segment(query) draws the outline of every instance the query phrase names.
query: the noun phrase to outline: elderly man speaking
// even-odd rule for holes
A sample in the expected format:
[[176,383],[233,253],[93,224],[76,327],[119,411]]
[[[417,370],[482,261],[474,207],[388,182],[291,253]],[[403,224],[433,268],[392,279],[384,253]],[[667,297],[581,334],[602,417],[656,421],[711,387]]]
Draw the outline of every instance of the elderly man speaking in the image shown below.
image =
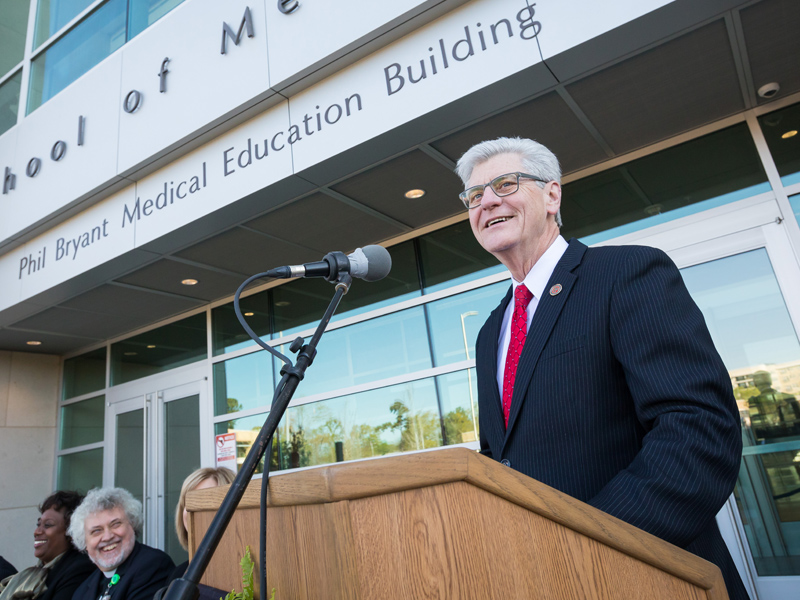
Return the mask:
[[732,600],[748,597],[715,522],[715,516],[734,488],[741,455],[739,418],[728,374],[713,344],[701,312],[691,298],[674,263],[661,251],[641,246],[589,248],[577,240],[565,241],[560,234],[561,187],[558,160],[547,148],[529,139],[502,138],[473,146],[458,161],[457,172],[466,187],[461,194],[476,240],[510,270],[513,286],[482,327],[476,343],[481,451],[496,460],[719,565]]
[[156,591],[164,585],[174,567],[173,561],[166,553],[139,543],[135,538],[142,533],[142,505],[126,490],[119,488],[101,488],[91,490],[72,516],[69,533],[77,549],[86,551],[91,561],[99,568],[75,592],[72,600],[151,600]]

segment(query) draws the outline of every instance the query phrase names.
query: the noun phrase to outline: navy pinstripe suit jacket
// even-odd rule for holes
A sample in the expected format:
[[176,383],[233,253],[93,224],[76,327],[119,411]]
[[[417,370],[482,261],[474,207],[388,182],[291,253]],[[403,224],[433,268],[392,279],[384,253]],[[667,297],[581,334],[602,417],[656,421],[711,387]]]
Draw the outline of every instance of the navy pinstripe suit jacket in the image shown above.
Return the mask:
[[[481,452],[497,460],[509,460],[510,467],[719,565],[732,600],[748,597],[713,518],[733,490],[739,467],[742,445],[738,413],[727,372],[713,344],[701,312],[691,298],[674,263],[662,251],[647,247],[588,247],[573,239],[556,267],[535,312],[518,367],[507,430],[504,425],[496,376],[499,332],[511,291],[485,322],[475,343],[479,392]],[[547,291],[557,283],[564,289],[553,296]]]

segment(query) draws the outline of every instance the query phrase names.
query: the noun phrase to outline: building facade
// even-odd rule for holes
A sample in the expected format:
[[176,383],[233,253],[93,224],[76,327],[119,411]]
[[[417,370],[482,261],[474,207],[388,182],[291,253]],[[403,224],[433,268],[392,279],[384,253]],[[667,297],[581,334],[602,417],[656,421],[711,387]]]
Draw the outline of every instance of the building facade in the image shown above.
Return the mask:
[[[123,485],[145,502],[145,540],[183,560],[170,520],[184,476],[233,452],[241,463],[268,411],[281,366],[248,338],[234,316],[233,293],[248,276],[277,266],[318,260],[327,252],[381,243],[392,254],[393,272],[381,282],[355,281],[320,344],[319,353],[279,426],[270,465],[280,471],[458,445],[478,448],[474,342],[480,326],[508,287],[509,273],[474,242],[452,170],[461,153],[478,141],[509,134],[535,138],[555,151],[564,168],[563,235],[590,244],[646,244],[664,249],[678,265],[725,361],[740,409],[745,447],[737,490],[717,518],[752,598],[781,598],[800,585],[800,303],[800,37],[800,4],[791,0],[619,0],[603,5],[583,0],[446,0],[332,3],[319,0],[8,0],[0,9],[0,455],[4,460],[0,513],[0,553],[20,568],[34,561],[29,541],[39,503],[52,489]],[[327,281],[266,281],[243,292],[241,309],[258,336],[285,353],[295,337],[309,337],[334,291]]]

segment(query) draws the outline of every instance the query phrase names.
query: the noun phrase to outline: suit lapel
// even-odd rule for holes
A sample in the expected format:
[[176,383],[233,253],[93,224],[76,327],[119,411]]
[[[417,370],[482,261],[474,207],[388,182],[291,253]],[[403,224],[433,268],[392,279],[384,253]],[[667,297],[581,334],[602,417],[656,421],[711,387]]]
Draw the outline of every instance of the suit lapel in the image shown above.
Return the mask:
[[[506,432],[504,446],[508,440],[526,396],[531,379],[542,351],[572,290],[577,277],[572,271],[579,265],[587,246],[572,238],[568,248],[557,265],[539,301],[525,342],[516,373],[508,426]],[[551,287],[561,284],[561,291],[554,295],[550,294]]]

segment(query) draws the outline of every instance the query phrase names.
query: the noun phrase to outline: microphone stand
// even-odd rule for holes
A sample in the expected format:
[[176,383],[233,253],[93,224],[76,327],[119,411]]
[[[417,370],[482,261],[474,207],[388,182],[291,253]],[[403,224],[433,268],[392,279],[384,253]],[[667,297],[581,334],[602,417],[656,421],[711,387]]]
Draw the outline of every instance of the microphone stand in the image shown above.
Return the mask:
[[[338,275],[334,295],[329,305],[308,344],[299,346],[303,338],[297,338],[292,345],[292,350],[300,349],[295,366],[285,363],[281,370],[283,386],[274,400],[268,416],[254,443],[192,559],[184,576],[173,581],[169,586],[163,596],[163,600],[195,600],[199,597],[198,584],[208,565],[266,449],[299,383],[303,379],[305,371],[312,363],[316,355],[316,348],[343,295],[347,293],[352,282],[351,274],[343,272]],[[260,590],[261,598],[264,599],[265,590]]]

